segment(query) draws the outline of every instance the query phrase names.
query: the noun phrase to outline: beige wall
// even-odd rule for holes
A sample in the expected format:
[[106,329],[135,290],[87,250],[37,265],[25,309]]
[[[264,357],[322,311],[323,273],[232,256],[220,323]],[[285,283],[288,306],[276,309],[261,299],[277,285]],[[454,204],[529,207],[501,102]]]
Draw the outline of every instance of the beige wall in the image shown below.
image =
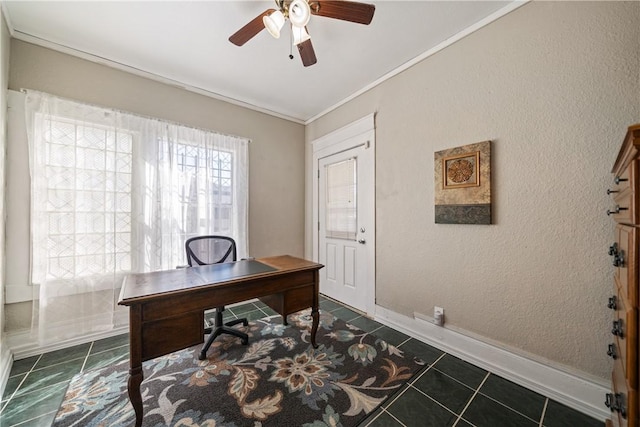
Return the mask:
[[[604,305],[612,290],[612,266],[606,251],[613,237],[613,224],[604,212],[611,206],[606,191],[612,180],[610,171],[627,126],[640,121],[640,2],[531,2],[474,33],[308,125],[306,131],[307,143],[371,112],[376,112],[376,281],[376,304],[411,317],[414,312],[432,315],[434,304],[445,308],[447,325],[540,360],[607,381],[612,366],[604,352],[610,340],[610,314]],[[492,176],[494,225],[487,226],[434,224],[434,151],[486,140],[493,140]],[[310,165],[311,150],[308,143],[306,164]],[[309,221],[311,200],[307,197],[307,217]],[[307,195],[312,177],[307,173]]]
[[[144,115],[166,119],[188,125],[246,137],[252,140],[249,149],[249,254],[256,257],[280,254],[303,255],[304,239],[304,131],[303,125],[244,108],[72,56],[14,39],[11,42],[11,59],[9,88],[15,90],[23,88],[43,91],[64,97]],[[19,329],[30,326],[30,303],[6,305],[7,329]],[[27,211],[21,216],[16,214],[8,218],[16,226],[9,229],[26,229]],[[8,277],[26,277],[24,272],[15,271],[21,263],[15,262],[16,268],[9,266]],[[23,165],[15,168],[28,179],[26,157]],[[24,199],[25,209],[28,209],[28,200]],[[22,283],[7,283],[12,286]],[[28,236],[17,236],[19,240]]]

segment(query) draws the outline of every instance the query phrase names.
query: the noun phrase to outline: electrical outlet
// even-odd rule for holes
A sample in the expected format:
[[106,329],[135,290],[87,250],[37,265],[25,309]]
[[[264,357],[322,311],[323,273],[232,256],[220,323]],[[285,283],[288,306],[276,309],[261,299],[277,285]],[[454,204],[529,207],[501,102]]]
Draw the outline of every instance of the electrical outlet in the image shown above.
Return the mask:
[[434,308],[434,317],[433,315],[434,323],[435,325],[442,326],[444,323],[444,308],[436,306]]

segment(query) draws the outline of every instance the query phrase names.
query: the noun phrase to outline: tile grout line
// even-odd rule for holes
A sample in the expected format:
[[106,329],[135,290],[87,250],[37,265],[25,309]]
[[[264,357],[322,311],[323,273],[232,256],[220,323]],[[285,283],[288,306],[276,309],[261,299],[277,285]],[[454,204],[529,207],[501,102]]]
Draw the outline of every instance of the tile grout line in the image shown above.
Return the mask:
[[546,397],[541,416],[539,424],[539,427],[543,427],[543,422],[546,414],[547,406],[548,408],[549,399],[550,398]]
[[[528,416],[500,401],[493,397],[483,393],[479,391],[479,395],[480,394],[484,397],[502,406],[523,417],[535,423],[536,421]],[[547,398],[545,397],[545,399],[549,399]],[[488,373],[491,374],[491,372]]]
[[[26,420],[23,421],[17,424],[13,424],[6,427],[17,427],[26,426],[30,425],[31,422],[40,418],[43,418],[52,414],[57,414],[57,409],[56,411],[52,411],[30,419]],[[55,415],[54,416],[55,419]]]
[[[456,419],[454,425],[458,423],[462,416],[462,414],[458,415],[452,410],[436,399],[430,396],[425,392],[421,390],[414,386],[413,382],[410,386],[412,388],[422,395],[427,398],[453,415]],[[472,395],[472,397],[470,400],[474,397]]]
[[[386,413],[399,423],[403,427],[407,426],[399,420],[390,412],[386,409],[394,404],[408,389],[412,387],[412,384],[424,375],[427,371],[432,370],[433,364],[428,366],[418,375],[410,382],[406,383],[407,387],[392,400],[386,405],[386,408],[381,406],[380,408],[381,410],[379,414],[366,425],[368,426],[372,424],[377,418],[379,418],[382,413]],[[445,355],[443,353],[438,359],[438,360]]]
[[463,415],[470,405],[473,400],[477,395],[478,394],[480,389],[484,384],[488,378],[491,374],[492,373],[488,372],[485,376],[485,377],[469,400],[463,409],[460,413],[457,420],[456,421],[457,424],[461,418],[462,419]]
[[24,383],[29,375],[33,372],[34,368],[41,359],[43,356],[43,354],[40,354],[37,359],[33,364],[30,369],[26,372],[24,377],[20,382],[14,391],[11,395],[7,400],[4,406],[0,409],[0,413],[1,415],[12,400],[16,395],[16,394],[20,388]]
[[94,345],[95,341],[92,341],[90,344],[89,348],[85,357],[82,365],[80,371],[81,373],[84,372],[85,367],[87,363],[89,356]]

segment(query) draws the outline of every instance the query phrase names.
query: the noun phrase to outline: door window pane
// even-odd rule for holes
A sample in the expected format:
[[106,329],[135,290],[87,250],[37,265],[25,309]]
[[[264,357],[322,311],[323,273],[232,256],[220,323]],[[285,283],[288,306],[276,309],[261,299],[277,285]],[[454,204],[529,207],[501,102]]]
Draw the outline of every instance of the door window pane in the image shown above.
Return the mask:
[[326,237],[352,240],[356,240],[357,226],[357,158],[352,158],[347,160],[332,164],[326,166],[326,204],[325,208],[326,216]]

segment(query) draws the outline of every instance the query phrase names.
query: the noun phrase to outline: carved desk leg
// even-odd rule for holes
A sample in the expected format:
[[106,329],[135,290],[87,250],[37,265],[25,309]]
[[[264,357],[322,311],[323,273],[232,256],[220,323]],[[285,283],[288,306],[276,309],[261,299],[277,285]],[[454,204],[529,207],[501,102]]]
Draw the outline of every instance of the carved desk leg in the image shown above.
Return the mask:
[[135,426],[138,427],[142,426],[143,410],[142,399],[140,389],[141,383],[143,379],[142,360],[142,347],[141,336],[142,330],[141,307],[138,305],[128,307],[130,310],[130,365],[128,382],[127,386],[128,390],[128,395],[135,412]]
[[140,386],[143,379],[142,366],[138,366],[137,368],[132,368],[129,370],[128,389],[128,395],[135,412],[135,426],[138,427],[142,426],[143,413],[143,409]]
[[314,348],[318,347],[316,340],[316,334],[318,329],[319,323],[319,274],[317,269],[314,274],[314,278],[313,301],[311,314],[312,318],[311,343]]

